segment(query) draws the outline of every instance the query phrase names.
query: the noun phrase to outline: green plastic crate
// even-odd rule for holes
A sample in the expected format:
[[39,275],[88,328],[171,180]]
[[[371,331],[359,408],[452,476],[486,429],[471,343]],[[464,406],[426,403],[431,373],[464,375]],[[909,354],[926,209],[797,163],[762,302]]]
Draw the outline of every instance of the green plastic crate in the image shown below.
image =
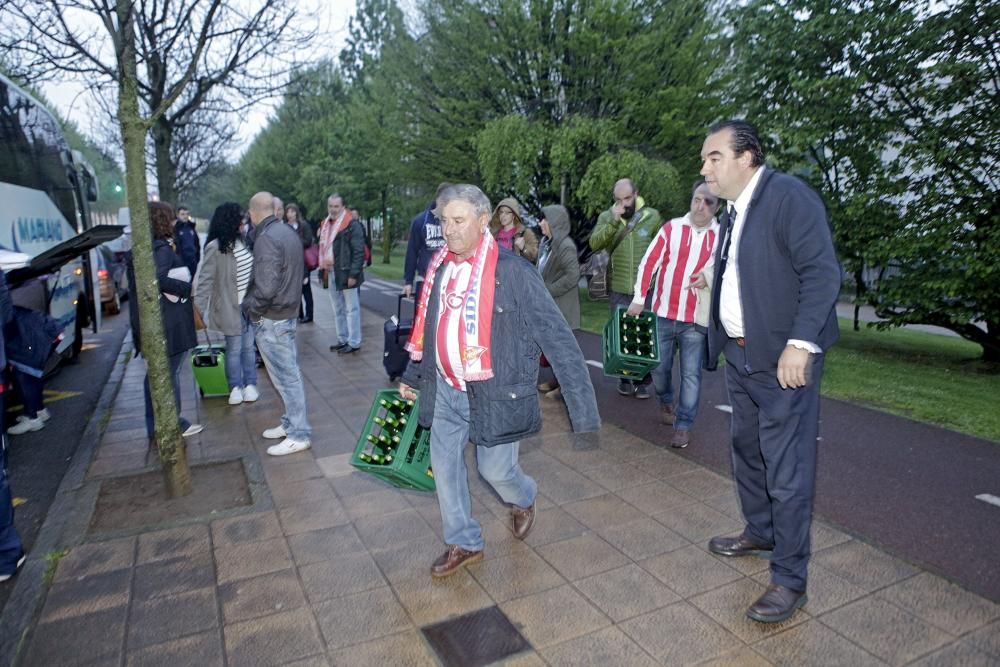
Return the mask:
[[658,346],[657,323],[656,315],[650,311],[643,311],[637,319],[626,315],[626,307],[618,306],[604,327],[603,336],[603,361],[605,375],[627,379],[641,379],[660,364],[660,355]]
[[[430,430],[419,426],[417,419],[419,408],[419,399],[412,402],[404,401],[397,390],[379,390],[376,394],[365,425],[351,459],[351,464],[358,469],[375,476],[397,487],[426,491],[435,491],[435,485],[432,474],[430,456]],[[397,423],[404,419],[406,423]]]

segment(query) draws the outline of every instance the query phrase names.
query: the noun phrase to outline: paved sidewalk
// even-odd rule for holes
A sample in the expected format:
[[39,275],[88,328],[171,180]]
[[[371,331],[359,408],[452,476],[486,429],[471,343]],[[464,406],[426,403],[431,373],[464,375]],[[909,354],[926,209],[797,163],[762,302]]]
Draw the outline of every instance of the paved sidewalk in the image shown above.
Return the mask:
[[[66,530],[69,552],[61,561],[22,654],[22,665],[77,665],[454,665],[436,655],[420,629],[454,616],[497,606],[531,644],[528,650],[507,659],[504,665],[1000,665],[1000,607],[821,523],[814,524],[810,603],[789,621],[770,627],[747,620],[743,611],[769,580],[764,559],[721,559],[706,552],[707,538],[742,528],[732,482],[615,427],[604,427],[599,450],[574,451],[562,403],[544,399],[545,431],[522,444],[522,466],[539,484],[537,527],[522,544],[507,529],[508,511],[479,478],[471,479],[474,512],[487,534],[486,560],[441,582],[428,577],[429,564],[444,550],[435,496],[400,490],[353,470],[347,463],[376,390],[389,386],[381,367],[382,321],[365,310],[363,352],[346,358],[328,352],[333,326],[325,291],[316,288],[317,321],[299,328],[300,355],[314,435],[312,450],[277,459],[266,456],[260,431],[277,423],[280,403],[263,373],[259,402],[230,408],[223,397],[195,401],[193,381],[186,382],[185,415],[207,426],[188,448],[192,463],[241,458],[264,476],[250,509],[134,534],[86,535],[80,528]],[[142,362],[131,362],[81,491],[92,503],[101,479],[150,468],[142,422]]]

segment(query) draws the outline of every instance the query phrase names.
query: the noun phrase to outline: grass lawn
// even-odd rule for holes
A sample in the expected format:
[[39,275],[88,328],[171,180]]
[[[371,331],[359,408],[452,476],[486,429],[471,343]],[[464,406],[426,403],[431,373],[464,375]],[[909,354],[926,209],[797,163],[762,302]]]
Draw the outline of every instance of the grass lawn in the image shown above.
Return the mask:
[[[965,433],[1000,442],[1000,411],[997,406],[1000,389],[1000,374],[990,373],[979,360],[981,347],[959,338],[901,329],[882,331],[865,328],[855,333],[850,320],[840,319],[841,340],[829,351],[824,371],[822,393],[827,396],[866,405],[920,421],[932,423]],[[589,301],[585,290],[581,289],[582,329],[601,335],[608,316],[608,301]]]
[[402,280],[403,276],[406,248],[406,243],[401,243],[393,246],[390,256],[390,264],[383,263],[383,254],[381,244],[372,248],[372,265],[366,268],[366,272],[384,279],[393,280]]

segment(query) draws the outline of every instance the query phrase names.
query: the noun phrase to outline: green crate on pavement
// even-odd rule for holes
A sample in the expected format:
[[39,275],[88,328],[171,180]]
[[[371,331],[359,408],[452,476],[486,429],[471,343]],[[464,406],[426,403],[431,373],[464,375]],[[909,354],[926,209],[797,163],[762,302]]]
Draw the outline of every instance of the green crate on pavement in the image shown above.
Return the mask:
[[430,430],[419,426],[418,422],[419,400],[409,401],[402,398],[397,390],[379,390],[376,394],[365,425],[351,459],[351,464],[358,469],[375,476],[395,486],[423,491],[434,491],[435,487],[430,458]]
[[603,357],[604,373],[609,376],[636,380],[644,377],[660,363],[658,344],[656,315],[650,311],[642,311],[638,317],[626,316],[626,307],[618,306],[605,325],[603,333]]

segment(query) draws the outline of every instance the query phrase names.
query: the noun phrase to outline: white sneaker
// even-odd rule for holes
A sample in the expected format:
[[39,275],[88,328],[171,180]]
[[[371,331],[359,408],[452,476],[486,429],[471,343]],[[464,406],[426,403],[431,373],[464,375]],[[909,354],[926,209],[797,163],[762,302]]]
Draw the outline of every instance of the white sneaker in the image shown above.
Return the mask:
[[269,439],[274,439],[285,438],[287,434],[282,425],[278,425],[278,426],[265,430],[262,434],[264,438]]
[[43,408],[36,413],[36,417],[41,419],[43,421],[48,421],[51,417],[50,413],[47,408]]
[[311,445],[310,441],[298,441],[287,438],[281,442],[268,448],[267,453],[272,456],[282,456],[294,453],[308,449]]
[[8,435],[17,435],[41,430],[45,424],[45,420],[39,416],[30,419],[23,415],[17,417],[17,423],[6,430]]
[[26,559],[26,554],[23,554],[16,563],[14,572],[9,574],[0,575],[0,582],[6,581],[16,574],[21,567],[24,563]]
[[182,437],[187,437],[195,435],[203,431],[204,427],[202,424],[196,424],[192,423],[186,430],[181,433]]
[[231,391],[228,401],[229,405],[238,405],[244,402],[244,395],[243,390],[239,387],[234,387]]
[[259,399],[259,393],[255,385],[248,385],[243,388],[243,400],[246,402],[253,402]]

